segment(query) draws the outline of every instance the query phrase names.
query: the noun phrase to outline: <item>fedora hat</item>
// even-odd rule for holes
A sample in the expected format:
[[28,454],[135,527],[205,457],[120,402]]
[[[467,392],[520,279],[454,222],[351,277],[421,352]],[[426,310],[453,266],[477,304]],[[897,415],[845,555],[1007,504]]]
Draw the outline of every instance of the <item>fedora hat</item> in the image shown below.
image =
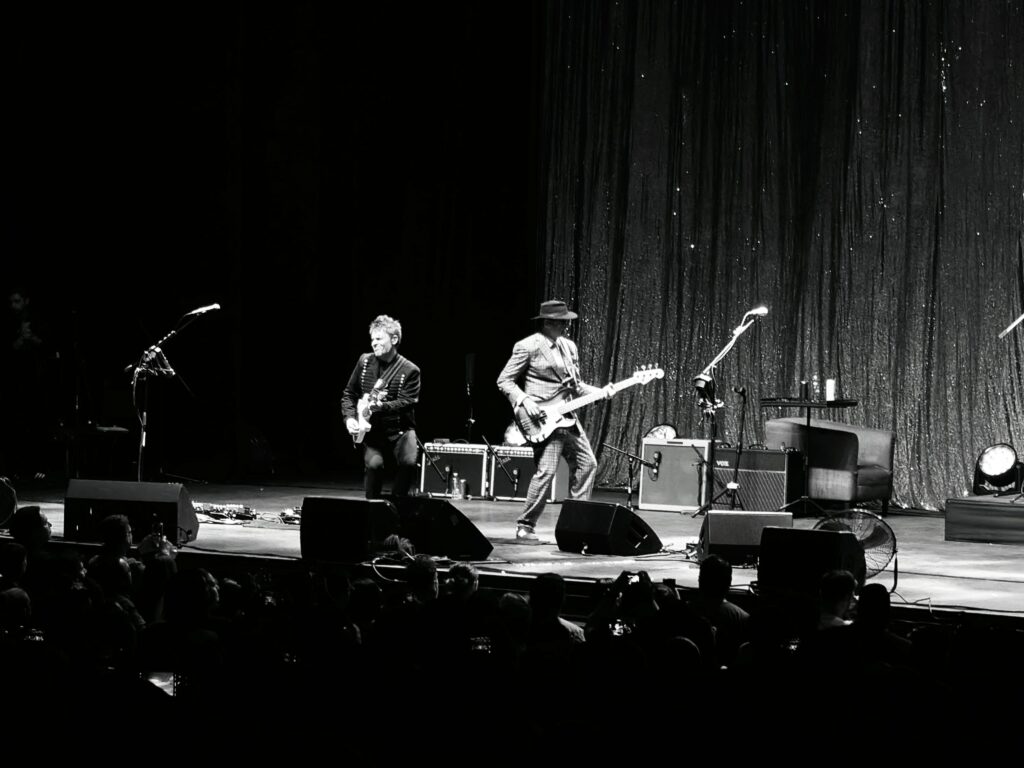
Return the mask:
[[579,316],[574,312],[570,311],[564,301],[552,300],[543,302],[540,306],[540,313],[531,319],[539,319],[570,320],[575,319]]

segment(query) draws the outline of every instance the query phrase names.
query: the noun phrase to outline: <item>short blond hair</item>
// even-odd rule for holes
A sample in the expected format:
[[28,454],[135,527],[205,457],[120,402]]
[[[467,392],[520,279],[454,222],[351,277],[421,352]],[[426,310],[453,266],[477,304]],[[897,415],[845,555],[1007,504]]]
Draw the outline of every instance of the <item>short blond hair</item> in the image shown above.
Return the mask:
[[402,334],[402,328],[399,321],[387,315],[378,315],[372,322],[369,327],[370,334],[382,329],[388,336],[393,336],[397,337],[396,345],[401,342]]

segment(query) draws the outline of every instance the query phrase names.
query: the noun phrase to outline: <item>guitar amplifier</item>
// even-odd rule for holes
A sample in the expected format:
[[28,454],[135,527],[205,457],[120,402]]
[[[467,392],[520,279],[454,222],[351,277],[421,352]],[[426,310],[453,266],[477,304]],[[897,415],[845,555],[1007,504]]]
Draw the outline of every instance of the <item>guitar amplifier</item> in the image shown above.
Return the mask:
[[702,439],[678,439],[644,438],[642,442],[642,458],[648,461],[660,460],[657,472],[648,467],[640,466],[639,509],[683,512],[696,510],[706,502],[705,485],[707,457],[710,441]]
[[458,474],[459,480],[467,481],[467,492],[472,497],[482,497],[486,495],[487,472],[487,449],[485,445],[458,443],[435,443],[429,442],[424,444],[425,455],[420,458],[420,475],[419,492],[423,494],[445,496],[450,495],[450,489],[446,487],[446,480],[450,480],[454,474]]
[[[800,451],[786,450],[745,449],[740,456],[735,509],[766,511],[778,510],[787,503],[799,499],[804,491],[803,455]],[[716,448],[714,459],[714,486],[712,498],[721,495],[712,505],[712,509],[729,509],[729,496],[721,493],[732,480],[736,463],[736,448]]]
[[[508,501],[525,501],[527,490],[536,468],[533,451],[530,446],[493,446],[494,455],[489,457],[490,494],[495,500]],[[569,469],[564,457],[560,457],[556,474],[548,499],[551,503],[568,497],[569,481]]]

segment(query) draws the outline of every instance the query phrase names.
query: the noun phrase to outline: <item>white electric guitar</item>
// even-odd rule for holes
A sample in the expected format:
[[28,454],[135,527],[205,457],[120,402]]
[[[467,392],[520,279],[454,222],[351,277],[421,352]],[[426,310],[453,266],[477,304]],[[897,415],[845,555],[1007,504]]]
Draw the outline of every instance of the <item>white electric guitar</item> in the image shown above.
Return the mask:
[[371,406],[378,406],[387,396],[383,381],[379,379],[372,390],[361,397],[357,403],[356,410],[357,430],[352,434],[353,442],[357,445],[362,443],[365,436],[372,428],[369,420],[372,413]]
[[[545,440],[558,428],[572,426],[576,421],[566,414],[606,397],[605,389],[601,389],[583,396],[575,397],[570,389],[564,388],[550,398],[536,403],[542,412],[537,418],[530,417],[522,404],[513,411],[515,420],[528,443],[539,443]],[[615,393],[637,384],[644,385],[653,380],[664,378],[663,368],[641,368],[636,371],[633,376],[612,385]]]

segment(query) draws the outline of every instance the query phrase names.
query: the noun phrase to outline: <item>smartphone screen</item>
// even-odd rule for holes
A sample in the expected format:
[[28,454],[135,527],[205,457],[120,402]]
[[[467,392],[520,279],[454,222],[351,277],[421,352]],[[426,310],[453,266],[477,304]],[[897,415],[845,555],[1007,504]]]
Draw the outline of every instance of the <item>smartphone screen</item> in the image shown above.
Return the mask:
[[174,696],[176,687],[175,682],[175,675],[171,672],[151,672],[146,677],[147,680],[168,695]]

